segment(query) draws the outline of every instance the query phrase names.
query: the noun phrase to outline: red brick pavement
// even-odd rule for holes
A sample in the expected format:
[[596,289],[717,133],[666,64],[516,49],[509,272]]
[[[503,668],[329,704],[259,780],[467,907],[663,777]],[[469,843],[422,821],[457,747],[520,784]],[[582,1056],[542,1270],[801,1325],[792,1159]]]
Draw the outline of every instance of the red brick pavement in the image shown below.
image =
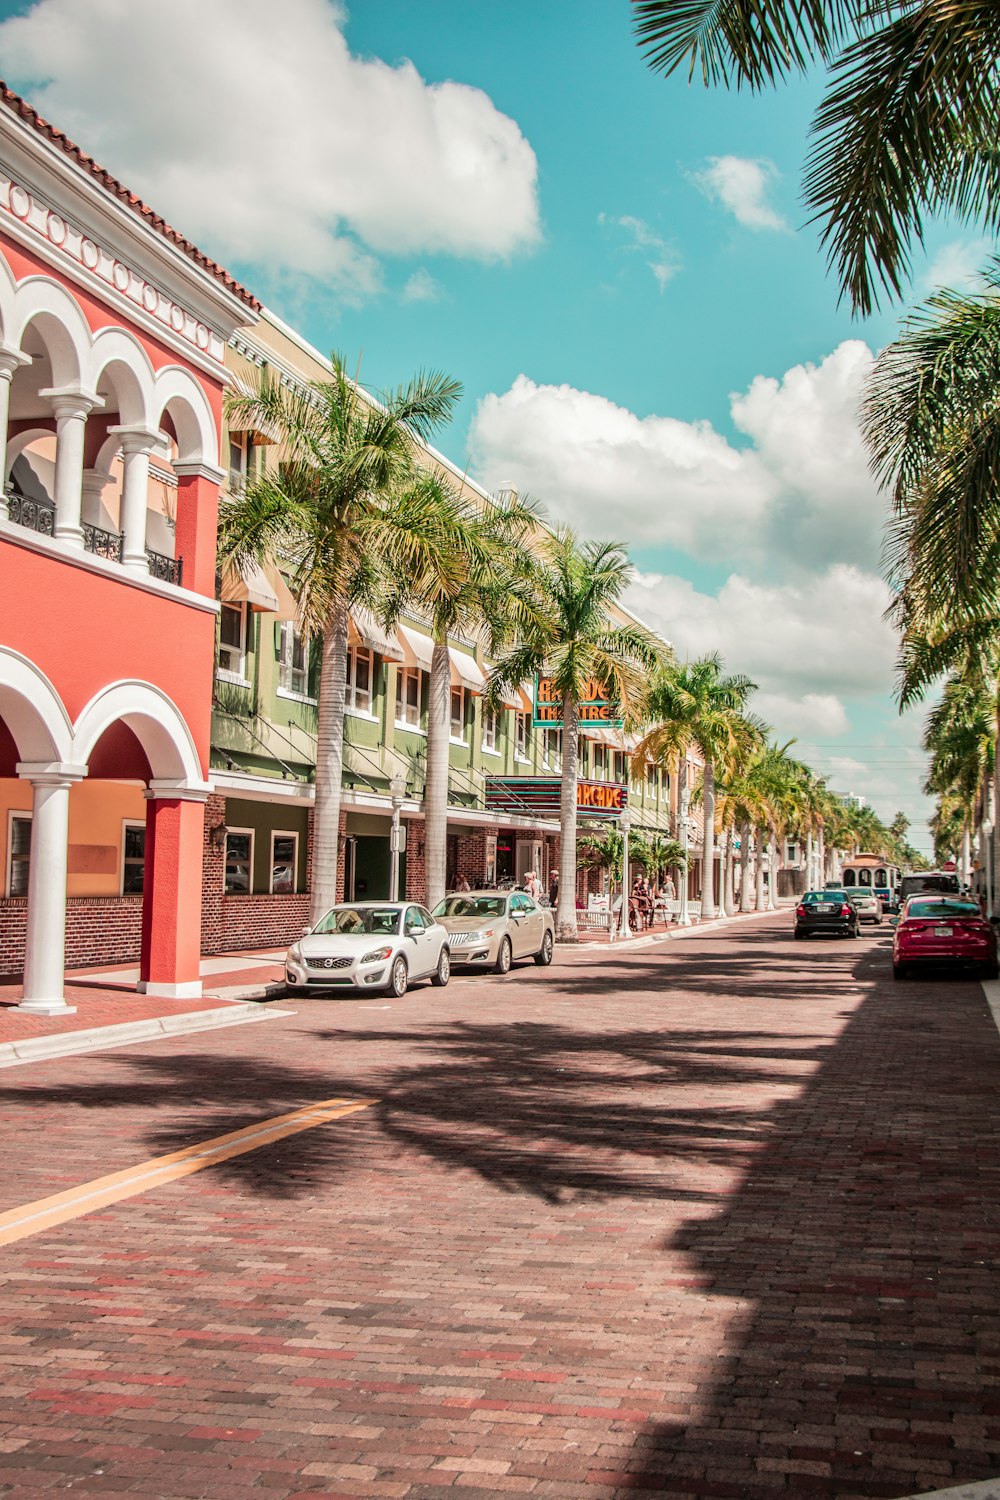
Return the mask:
[[65,990],[67,1004],[76,1007],[76,1013],[51,1016],[34,1015],[15,1009],[22,993],[19,986],[0,986],[0,1043],[21,1041],[31,1037],[58,1035],[62,1033],[219,1008],[220,1000],[207,995],[200,999],[179,1002],[162,1000],[137,994],[134,989],[101,989],[68,983]]
[[562,953],[551,970],[522,969],[506,981],[478,976],[405,998],[298,1002],[292,1019],[12,1070],[0,1078],[0,1122],[7,1147],[1,1209],[315,1100],[349,1094],[376,1098],[374,1107],[5,1248],[0,1325],[5,1400],[0,1425],[0,1494],[187,1497],[395,1497],[412,1500],[515,1494],[595,1500],[644,1492],[679,1497],[899,1496],[1000,1473],[1000,1113],[1000,1042],[977,985],[965,981],[892,986],[886,939],[793,946],[784,916],[741,932],[616,954]]

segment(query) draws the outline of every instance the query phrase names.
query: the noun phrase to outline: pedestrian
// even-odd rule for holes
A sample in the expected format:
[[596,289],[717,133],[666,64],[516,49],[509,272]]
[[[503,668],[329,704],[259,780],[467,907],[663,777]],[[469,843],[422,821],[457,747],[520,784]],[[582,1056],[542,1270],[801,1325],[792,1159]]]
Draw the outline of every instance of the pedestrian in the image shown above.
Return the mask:
[[458,880],[455,889],[460,892],[468,892],[471,888],[468,878],[464,875],[461,875]]
[[535,871],[530,870],[525,873],[525,882],[524,889],[531,898],[536,901],[539,899],[541,892],[541,884]]
[[550,881],[548,894],[550,907],[556,908],[558,900],[559,880],[558,873],[553,873]]

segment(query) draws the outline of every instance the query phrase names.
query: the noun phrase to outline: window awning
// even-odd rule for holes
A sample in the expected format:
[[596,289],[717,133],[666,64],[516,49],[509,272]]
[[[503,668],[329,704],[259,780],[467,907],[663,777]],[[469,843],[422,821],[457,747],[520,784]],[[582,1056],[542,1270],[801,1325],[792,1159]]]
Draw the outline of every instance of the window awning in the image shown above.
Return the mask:
[[371,611],[359,606],[350,611],[348,641],[351,646],[360,646],[373,651],[388,660],[399,662],[404,661],[404,653],[397,639],[386,632]]
[[579,722],[579,732],[581,736],[597,743],[608,746],[622,752],[625,748],[625,741],[621,730],[587,722]]
[[485,677],[479,665],[471,656],[448,647],[451,667],[451,680],[453,686],[462,686],[473,693],[482,694],[485,684]]
[[261,567],[251,564],[238,571],[228,567],[223,574],[221,597],[223,603],[235,603],[246,602],[254,609],[275,614],[279,609],[279,601],[275,590]]
[[409,626],[401,625],[398,633],[399,644],[402,649],[402,659],[406,666],[430,672],[433,653],[433,641],[427,636]]

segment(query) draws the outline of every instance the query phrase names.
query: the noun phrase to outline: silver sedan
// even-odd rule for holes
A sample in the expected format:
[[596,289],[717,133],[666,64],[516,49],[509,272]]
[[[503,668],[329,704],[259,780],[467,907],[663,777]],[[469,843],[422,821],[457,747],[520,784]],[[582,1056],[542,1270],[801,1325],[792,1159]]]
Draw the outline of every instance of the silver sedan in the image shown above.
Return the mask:
[[882,905],[879,897],[872,889],[860,887],[854,887],[847,890],[848,900],[858,913],[859,919],[877,924],[882,923]]
[[401,998],[412,980],[427,978],[436,986],[447,985],[451,969],[449,935],[420,904],[404,902],[349,903],[333,908],[288,951],[285,963],[286,984],[292,993],[333,989],[349,989],[372,992],[387,991]]
[[554,947],[554,922],[551,910],[540,906],[527,893],[520,891],[502,892],[483,890],[450,894],[434,908],[434,917],[447,929],[453,964],[481,968],[491,968],[500,975],[508,973],[515,959],[531,957],[540,966],[551,964]]

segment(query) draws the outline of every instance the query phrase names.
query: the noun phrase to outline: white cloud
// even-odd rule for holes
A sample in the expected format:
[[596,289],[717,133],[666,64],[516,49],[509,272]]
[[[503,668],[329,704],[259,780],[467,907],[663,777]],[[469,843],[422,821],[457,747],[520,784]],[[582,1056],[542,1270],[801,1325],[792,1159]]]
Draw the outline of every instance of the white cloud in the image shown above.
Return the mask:
[[839,563],[801,584],[756,582],[734,572],[716,594],[703,593],[683,578],[640,572],[628,591],[627,604],[671,642],[681,659],[719,650],[730,669],[744,673],[757,682],[770,707],[764,717],[782,715],[775,727],[797,734],[809,729],[839,732],[846,726],[841,698],[869,694],[885,695],[891,686],[896,648],[895,634],[881,617],[890,596],[881,578]]
[[437,301],[442,298],[442,288],[426,269],[421,268],[411,275],[403,287],[401,294],[401,300],[407,303]]
[[626,238],[626,251],[643,254],[646,266],[652,274],[661,293],[681,268],[680,258],[675,249],[659,236],[645,221],[629,215],[615,217],[601,213],[597,216],[599,224],[612,226],[622,231]]
[[786,221],[766,202],[770,188],[780,175],[773,163],[765,159],[751,159],[730,155],[709,158],[706,167],[693,175],[695,183],[707,197],[722,204],[743,226],[756,230],[782,231],[789,229]]
[[995,252],[995,246],[991,241],[981,238],[952,241],[940,247],[919,278],[918,284],[924,294],[932,292],[944,287],[965,292],[977,290],[979,286],[979,275],[991,254]]
[[513,477],[519,489],[539,497],[556,520],[573,524],[583,533],[672,546],[716,562],[823,562],[846,561],[870,568],[877,565],[886,506],[869,477],[856,414],[862,384],[873,357],[864,343],[847,340],[818,365],[794,366],[779,379],[757,376],[746,392],[730,398],[734,424],[751,442],[737,448],[707,422],[690,423],[655,415],[642,418],[601,396],[567,386],[539,386],[522,373],[504,395],[491,394],[480,400],[470,431],[471,462],[478,478],[491,490]]
[[536,156],[516,124],[480,90],[458,82],[427,83],[408,61],[395,65],[351,56],[342,31],[343,11],[331,0],[186,0],[88,0],[39,0],[28,13],[0,23],[5,78],[20,80],[36,106],[191,237],[219,258],[321,276],[358,296],[380,286],[379,256],[440,252],[483,260],[505,258],[539,238]]

